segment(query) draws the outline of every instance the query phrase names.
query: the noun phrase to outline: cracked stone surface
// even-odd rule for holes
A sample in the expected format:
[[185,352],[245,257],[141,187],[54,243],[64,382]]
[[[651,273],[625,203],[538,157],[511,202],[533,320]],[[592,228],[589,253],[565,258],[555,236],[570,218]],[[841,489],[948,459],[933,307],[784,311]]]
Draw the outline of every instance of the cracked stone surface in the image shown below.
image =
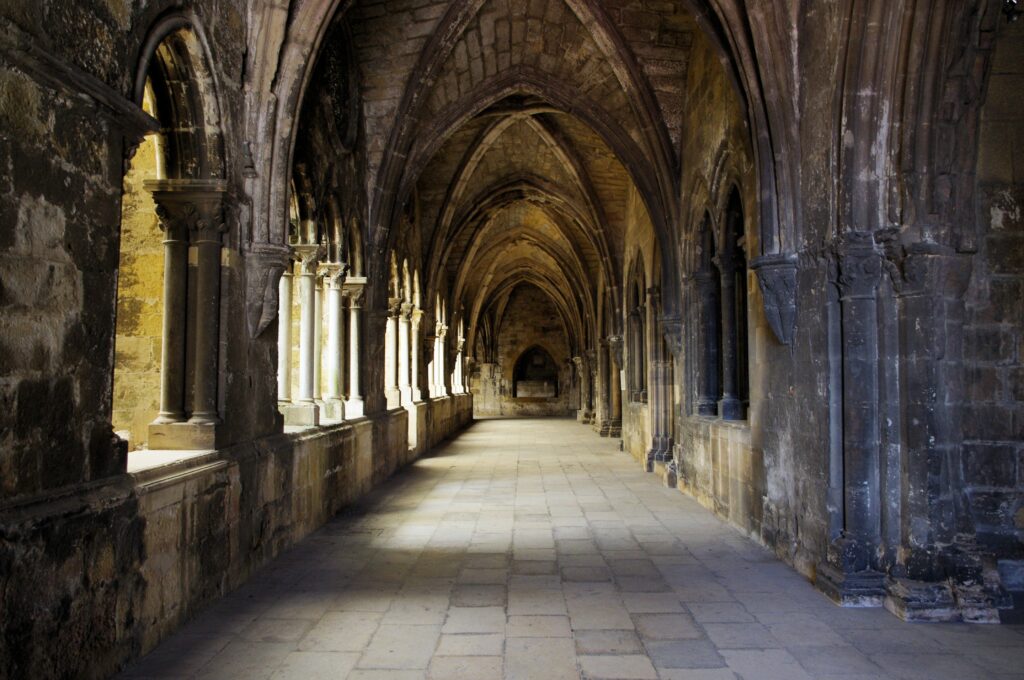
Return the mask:
[[482,420],[428,458],[417,461],[357,507],[343,513],[256,574],[244,587],[215,603],[120,677],[127,678],[326,678],[356,680],[528,679],[797,680],[1024,678],[1024,627],[953,624],[907,624],[881,609],[839,609],[800,575],[687,497],[646,475],[617,444],[568,419]]

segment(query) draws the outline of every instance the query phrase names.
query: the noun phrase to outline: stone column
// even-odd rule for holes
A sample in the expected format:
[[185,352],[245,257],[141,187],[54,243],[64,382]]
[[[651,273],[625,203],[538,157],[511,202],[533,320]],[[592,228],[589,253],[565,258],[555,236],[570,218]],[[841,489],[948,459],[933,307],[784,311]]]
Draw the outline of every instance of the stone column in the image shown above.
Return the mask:
[[388,306],[384,337],[385,349],[384,384],[385,388],[386,408],[390,410],[398,407],[401,402],[398,386],[398,357],[399,353],[398,318],[400,311],[401,301],[397,299],[391,299]]
[[660,288],[652,287],[647,290],[651,342],[649,361],[648,399],[651,424],[651,446],[647,453],[647,471],[653,471],[656,463],[666,463],[671,460],[672,444],[670,415],[671,407],[671,361],[666,351],[661,316],[661,305]]
[[738,350],[736,296],[736,263],[731,249],[726,249],[718,259],[721,276],[721,280],[722,382],[722,394],[719,411],[723,420],[741,420],[745,417],[743,405],[738,396],[738,376],[737,372]]
[[413,306],[409,303],[404,303],[400,306],[397,320],[398,340],[398,348],[397,363],[399,400],[401,405],[405,406],[412,403],[412,389],[410,376],[412,348],[410,341],[411,337],[411,317]]
[[[222,236],[225,230],[222,211],[226,183],[222,180],[151,180],[144,185],[152,192],[165,232],[173,243],[165,245],[165,255],[170,259],[165,274],[164,364],[162,368],[161,414],[149,429],[149,444],[152,449],[211,449],[217,447],[217,427],[221,420],[218,410],[220,285]],[[194,252],[195,276],[190,283],[187,269],[190,251]],[[193,356],[191,376],[186,368],[186,356]],[[183,242],[186,233],[191,246],[187,250]],[[185,402],[191,394],[191,405]],[[194,284],[194,292],[187,290]],[[188,308],[190,298],[194,303]]]
[[292,399],[291,380],[293,336],[292,335],[293,270],[293,266],[289,266],[282,275],[279,284],[278,313],[278,363],[277,367],[278,401],[283,404],[290,404]]
[[621,437],[622,428],[621,393],[621,371],[623,351],[623,338],[619,335],[608,336],[610,354],[609,379],[609,437]]
[[322,404],[323,393],[322,389],[323,375],[323,335],[324,317],[325,273],[321,266],[319,266],[314,278],[315,303],[314,308],[314,332],[313,351],[314,355],[313,398],[318,404]]
[[412,401],[417,402],[422,401],[422,382],[420,374],[420,357],[422,350],[420,335],[420,326],[423,314],[422,310],[414,308],[411,313],[410,320],[411,324],[410,331],[411,337],[410,341],[411,353],[411,395]]
[[295,247],[299,262],[299,295],[300,317],[299,360],[299,383],[294,405],[286,411],[286,423],[293,425],[319,425],[319,407],[314,401],[315,356],[316,296],[316,276],[323,249],[320,245],[304,244]]
[[585,395],[586,385],[584,376],[586,368],[582,356],[573,356],[572,361],[576,370],[577,380],[578,402],[577,421],[583,423],[589,422],[585,418],[585,411],[586,397]]
[[705,416],[718,416],[718,401],[721,395],[720,372],[719,322],[721,311],[721,304],[718,293],[719,279],[710,269],[697,272],[695,276],[699,301],[700,315],[700,343],[703,362],[697,405],[697,414]]
[[439,396],[446,396],[449,394],[447,382],[446,353],[446,342],[447,326],[443,324],[439,324],[438,328],[437,347],[437,368],[438,390]]
[[843,367],[843,491],[844,513],[842,534],[829,545],[826,563],[819,566],[816,581],[819,588],[839,604],[857,606],[879,606],[884,596],[883,575],[877,568],[877,551],[881,540],[880,455],[878,367],[877,287],[880,281],[882,268],[881,256],[875,251],[872,235],[867,233],[847,233],[838,245]]
[[167,208],[158,203],[157,208],[161,229],[164,233],[164,270],[163,293],[164,310],[162,332],[160,411],[153,424],[165,424],[185,421],[185,350],[187,303],[188,225],[184,220],[175,218]]
[[345,414],[350,419],[364,416],[364,403],[360,381],[361,359],[361,306],[365,283],[365,278],[355,279],[351,277],[345,283],[344,292],[348,300],[349,312],[348,336],[349,342],[348,356],[349,362],[348,375],[349,379],[348,398],[345,404]]
[[600,338],[597,355],[597,376],[594,384],[595,400],[595,410],[594,427],[603,438],[610,435],[611,429],[608,398],[609,394],[609,350],[607,338]]
[[345,418],[343,381],[345,353],[346,349],[344,339],[345,323],[343,305],[343,286],[347,272],[347,265],[331,263],[323,266],[327,314],[327,332],[326,355],[324,365],[326,389],[324,396],[326,415],[334,419],[341,420]]

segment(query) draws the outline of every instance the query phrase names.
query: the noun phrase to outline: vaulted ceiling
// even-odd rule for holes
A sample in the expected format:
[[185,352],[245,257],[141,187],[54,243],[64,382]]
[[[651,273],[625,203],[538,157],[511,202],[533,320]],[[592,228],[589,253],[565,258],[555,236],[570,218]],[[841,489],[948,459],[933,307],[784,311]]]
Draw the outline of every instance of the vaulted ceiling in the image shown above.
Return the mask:
[[367,127],[385,142],[368,148],[372,219],[387,226],[411,202],[418,207],[426,292],[447,291],[453,309],[462,310],[470,340],[482,318],[498,322],[511,294],[520,285],[534,285],[549,296],[562,317],[574,350],[592,345],[602,302],[618,303],[630,190],[636,191],[651,223],[671,222],[677,195],[679,134],[685,122],[682,95],[690,46],[698,28],[680,1],[608,3],[596,0],[464,0],[399,11],[396,4],[365,0],[357,5],[353,30],[366,86],[364,92]]

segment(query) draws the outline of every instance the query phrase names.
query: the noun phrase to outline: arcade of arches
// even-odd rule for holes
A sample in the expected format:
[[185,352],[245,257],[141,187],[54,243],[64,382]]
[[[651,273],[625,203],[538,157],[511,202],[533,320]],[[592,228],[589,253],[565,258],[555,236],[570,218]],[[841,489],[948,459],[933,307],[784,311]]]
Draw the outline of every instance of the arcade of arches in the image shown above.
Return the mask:
[[[483,417],[512,417],[501,428],[531,427],[530,416],[555,417],[674,489],[739,530],[841,607],[884,607],[905,621],[1013,622],[1024,605],[1024,28],[1012,0],[835,0],[41,0],[0,6],[0,400],[0,677],[106,677],[123,668],[375,487]],[[555,542],[553,574],[570,568]]]

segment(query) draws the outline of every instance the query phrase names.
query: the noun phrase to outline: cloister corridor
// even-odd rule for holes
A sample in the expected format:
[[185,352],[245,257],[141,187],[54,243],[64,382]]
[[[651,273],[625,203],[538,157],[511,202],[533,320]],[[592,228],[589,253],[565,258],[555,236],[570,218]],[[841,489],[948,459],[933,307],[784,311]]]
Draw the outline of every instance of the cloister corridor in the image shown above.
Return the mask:
[[670,680],[930,679],[1023,678],[1024,627],[905,623],[882,609],[839,609],[795,571],[680,492],[662,486],[618,448],[618,440],[602,438],[568,418],[480,420],[430,457],[418,460],[354,508],[344,512],[257,573],[246,585],[210,607],[120,677],[128,678],[330,678],[338,680],[644,678]]

